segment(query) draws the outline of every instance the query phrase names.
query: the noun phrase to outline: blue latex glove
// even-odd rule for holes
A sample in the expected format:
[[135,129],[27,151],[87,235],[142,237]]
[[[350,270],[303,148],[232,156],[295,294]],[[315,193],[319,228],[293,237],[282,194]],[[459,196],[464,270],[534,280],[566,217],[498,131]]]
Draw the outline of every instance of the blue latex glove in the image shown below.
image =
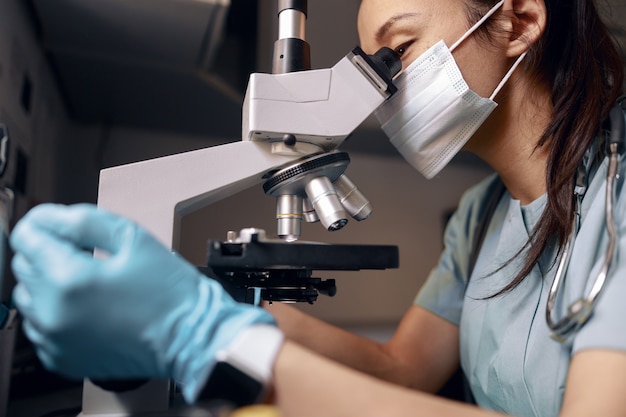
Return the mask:
[[[218,283],[205,277],[194,267],[164,247],[143,229],[130,221],[90,205],[63,206],[43,205],[32,209],[16,226],[11,236],[11,243],[15,251],[12,267],[19,282],[14,291],[14,302],[24,317],[24,330],[33,343],[42,362],[49,369],[71,378],[114,379],[137,378],[172,378],[183,384],[183,393],[188,402],[194,401],[212,369],[216,352],[230,343],[240,331],[253,324],[266,323],[275,324],[274,319],[263,309],[235,302]],[[94,248],[103,249],[109,257],[95,259],[90,252]]]

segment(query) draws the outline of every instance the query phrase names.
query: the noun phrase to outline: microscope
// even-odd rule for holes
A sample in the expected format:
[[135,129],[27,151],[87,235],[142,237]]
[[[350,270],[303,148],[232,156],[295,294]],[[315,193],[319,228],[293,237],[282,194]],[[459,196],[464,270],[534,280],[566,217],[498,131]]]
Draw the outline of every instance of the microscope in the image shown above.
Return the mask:
[[[396,91],[392,79],[401,69],[400,58],[391,50],[385,47],[373,55],[367,55],[357,46],[330,69],[311,70],[309,45],[305,40],[307,0],[279,0],[279,36],[275,43],[272,74],[251,73],[243,105],[242,141],[106,169],[100,175],[98,205],[136,221],[174,251],[180,248],[182,217],[250,187],[261,184],[266,194],[276,199],[276,237],[269,237],[265,230],[252,228],[229,232],[225,240],[209,240],[207,248],[207,264],[198,268],[208,276],[219,281],[237,301],[258,304],[262,299],[271,302],[314,302],[320,293],[332,296],[336,290],[334,281],[312,277],[313,271],[377,269],[398,267],[398,247],[382,245],[341,245],[299,241],[302,222],[318,222],[329,231],[341,230],[351,218],[357,221],[366,219],[372,211],[371,205],[345,173],[350,160],[349,155],[338,150],[339,146],[374,110]],[[117,389],[86,380],[83,389],[83,411],[79,416],[199,416],[198,411],[174,405],[175,397],[171,381],[157,380]]]

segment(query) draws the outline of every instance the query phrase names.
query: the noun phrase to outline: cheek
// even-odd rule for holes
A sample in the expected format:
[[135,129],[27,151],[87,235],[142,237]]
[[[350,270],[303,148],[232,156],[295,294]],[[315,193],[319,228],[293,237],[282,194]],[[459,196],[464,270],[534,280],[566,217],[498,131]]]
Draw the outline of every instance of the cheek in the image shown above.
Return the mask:
[[470,41],[460,45],[453,54],[464,78],[471,89],[483,97],[489,97],[493,92],[503,76],[501,69],[504,58],[498,60],[498,54],[481,47]]

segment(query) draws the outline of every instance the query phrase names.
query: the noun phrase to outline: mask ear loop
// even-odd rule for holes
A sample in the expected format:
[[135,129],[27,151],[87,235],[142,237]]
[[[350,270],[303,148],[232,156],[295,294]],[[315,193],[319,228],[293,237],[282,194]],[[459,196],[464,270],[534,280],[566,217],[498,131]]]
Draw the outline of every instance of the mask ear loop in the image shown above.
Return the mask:
[[478,21],[459,39],[449,48],[451,52],[460,44],[479,28],[486,20],[490,17],[504,4],[504,0],[501,0],[495,5]]
[[[465,40],[472,34],[489,18],[504,4],[504,0],[501,0],[495,5],[478,21],[459,39],[452,45],[449,49],[451,53]],[[495,97],[500,91],[509,79],[525,57],[527,53],[526,51],[518,57],[518,58],[495,89],[489,99],[493,101]]]
[[505,84],[509,79],[525,57],[527,53],[528,52],[523,52],[518,58],[507,73],[489,98],[489,99],[493,101],[496,95],[498,94]]

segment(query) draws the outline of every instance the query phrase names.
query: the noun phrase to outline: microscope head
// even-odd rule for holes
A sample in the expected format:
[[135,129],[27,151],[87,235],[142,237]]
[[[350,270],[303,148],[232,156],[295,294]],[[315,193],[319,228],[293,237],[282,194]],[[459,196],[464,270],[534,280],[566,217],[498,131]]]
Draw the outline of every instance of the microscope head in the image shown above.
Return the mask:
[[397,90],[392,81],[402,67],[399,56],[389,48],[383,48],[373,55],[367,55],[358,46],[330,69],[310,70],[309,46],[304,39],[307,1],[279,1],[279,39],[275,42],[273,74],[251,74],[243,106],[242,140],[270,143],[272,153],[284,155],[300,156],[295,163],[275,170],[265,176],[264,191],[278,200],[276,209],[278,236],[287,241],[295,241],[301,236],[301,219],[311,222],[319,221],[329,231],[339,230],[345,226],[350,216],[357,220],[367,219],[371,212],[371,205],[344,173],[350,160],[348,154],[335,149],[380,105]]

